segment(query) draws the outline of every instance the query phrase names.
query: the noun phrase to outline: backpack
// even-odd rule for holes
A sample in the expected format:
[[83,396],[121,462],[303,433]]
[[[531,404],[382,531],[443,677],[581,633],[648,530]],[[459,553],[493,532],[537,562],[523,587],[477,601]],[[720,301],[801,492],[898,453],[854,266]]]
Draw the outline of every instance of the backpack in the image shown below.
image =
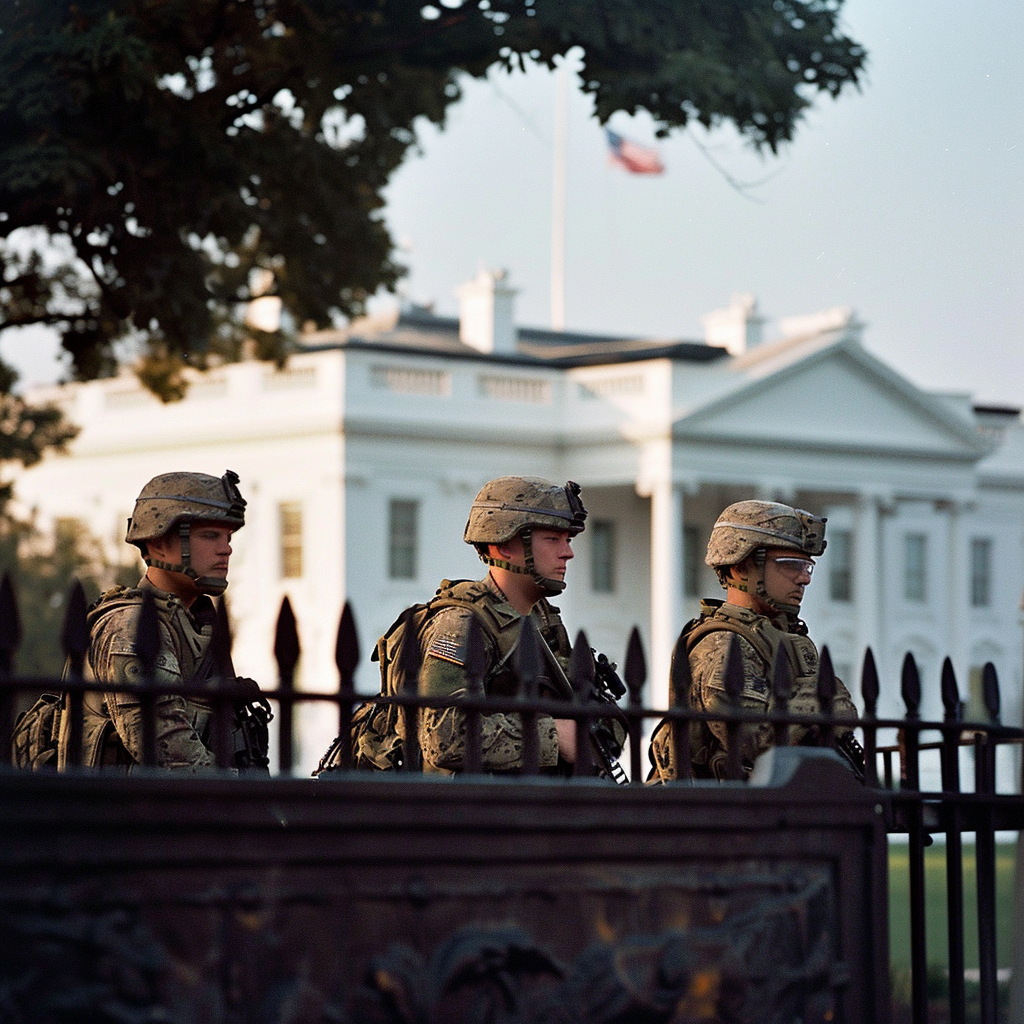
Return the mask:
[[29,710],[21,713],[16,721],[11,740],[12,761],[15,767],[34,770],[56,769],[61,714],[63,705],[63,696],[45,692]]
[[[370,701],[359,706],[353,714],[350,728],[352,768],[362,770],[395,770],[403,767],[403,737],[402,708],[397,705]],[[400,654],[407,626],[411,624],[417,643],[428,620],[439,609],[455,606],[467,608],[476,614],[482,625],[486,622],[472,602],[442,593],[461,581],[444,580],[433,599],[425,603],[417,603],[406,608],[378,640],[370,660],[380,664],[381,687],[377,696],[388,696],[406,691],[406,675],[401,663]],[[321,759],[313,775],[338,770],[342,744],[340,736],[335,739]]]

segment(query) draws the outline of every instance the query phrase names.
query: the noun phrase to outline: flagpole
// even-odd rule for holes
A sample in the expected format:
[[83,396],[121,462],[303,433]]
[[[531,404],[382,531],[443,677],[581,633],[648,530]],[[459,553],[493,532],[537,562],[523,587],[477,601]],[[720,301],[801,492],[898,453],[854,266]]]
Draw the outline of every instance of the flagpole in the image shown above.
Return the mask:
[[556,92],[552,203],[550,300],[551,304],[551,328],[557,332],[565,329],[565,269],[566,247],[567,163],[568,95],[568,74],[564,58],[555,70]]

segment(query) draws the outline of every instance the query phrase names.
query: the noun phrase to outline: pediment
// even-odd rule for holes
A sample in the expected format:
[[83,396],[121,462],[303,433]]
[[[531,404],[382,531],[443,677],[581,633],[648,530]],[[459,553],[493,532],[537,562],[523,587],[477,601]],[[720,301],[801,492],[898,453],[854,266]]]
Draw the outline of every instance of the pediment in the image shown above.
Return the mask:
[[836,346],[757,377],[738,373],[735,388],[675,420],[675,436],[780,446],[975,460],[989,452],[989,446],[974,425],[864,351],[858,344]]

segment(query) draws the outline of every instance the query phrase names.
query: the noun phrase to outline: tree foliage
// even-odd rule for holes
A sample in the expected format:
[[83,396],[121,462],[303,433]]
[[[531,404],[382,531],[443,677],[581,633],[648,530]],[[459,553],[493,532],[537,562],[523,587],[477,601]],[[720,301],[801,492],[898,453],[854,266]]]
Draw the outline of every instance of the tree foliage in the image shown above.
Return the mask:
[[[20,464],[26,467],[37,464],[48,450],[62,452],[78,432],[78,428],[65,420],[60,409],[53,405],[30,406],[21,395],[11,393],[18,375],[0,362],[0,465]],[[13,493],[13,480],[0,478],[0,528],[8,516],[8,505]]]
[[382,214],[382,189],[413,146],[421,119],[441,126],[464,77],[536,62],[550,66],[574,47],[582,50],[581,88],[592,95],[602,123],[617,111],[650,111],[663,133],[694,120],[708,126],[730,121],[756,147],[773,151],[789,139],[815,94],[835,96],[858,80],[866,54],[839,29],[840,0],[437,0],[231,0],[7,0],[0,7],[0,258],[0,328],[39,322],[57,328],[79,379],[101,375],[113,367],[115,341],[135,337],[151,357],[151,387],[173,392],[174,366],[238,344],[235,310],[250,297],[253,269],[272,270],[274,290],[295,320],[325,326],[335,317],[356,315],[378,287],[393,287],[401,274]]
[[[63,665],[61,635],[68,594],[75,579],[81,582],[88,602],[94,601],[104,589],[116,584],[135,586],[141,575],[142,564],[114,566],[106,559],[101,542],[76,520],[64,519],[56,522],[51,536],[45,537],[30,523],[14,523],[9,520],[0,525],[0,564],[14,583],[22,629],[22,638],[16,657],[16,671],[22,676],[58,677]],[[23,694],[23,704],[28,705],[34,698],[34,694]]]

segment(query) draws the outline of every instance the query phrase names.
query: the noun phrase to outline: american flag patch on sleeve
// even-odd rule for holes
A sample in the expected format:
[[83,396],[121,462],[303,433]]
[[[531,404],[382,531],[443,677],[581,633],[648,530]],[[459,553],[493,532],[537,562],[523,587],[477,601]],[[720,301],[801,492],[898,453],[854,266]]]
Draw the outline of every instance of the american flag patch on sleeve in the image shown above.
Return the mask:
[[465,652],[460,638],[457,634],[447,633],[435,636],[430,643],[426,651],[427,655],[462,666],[465,664]]

